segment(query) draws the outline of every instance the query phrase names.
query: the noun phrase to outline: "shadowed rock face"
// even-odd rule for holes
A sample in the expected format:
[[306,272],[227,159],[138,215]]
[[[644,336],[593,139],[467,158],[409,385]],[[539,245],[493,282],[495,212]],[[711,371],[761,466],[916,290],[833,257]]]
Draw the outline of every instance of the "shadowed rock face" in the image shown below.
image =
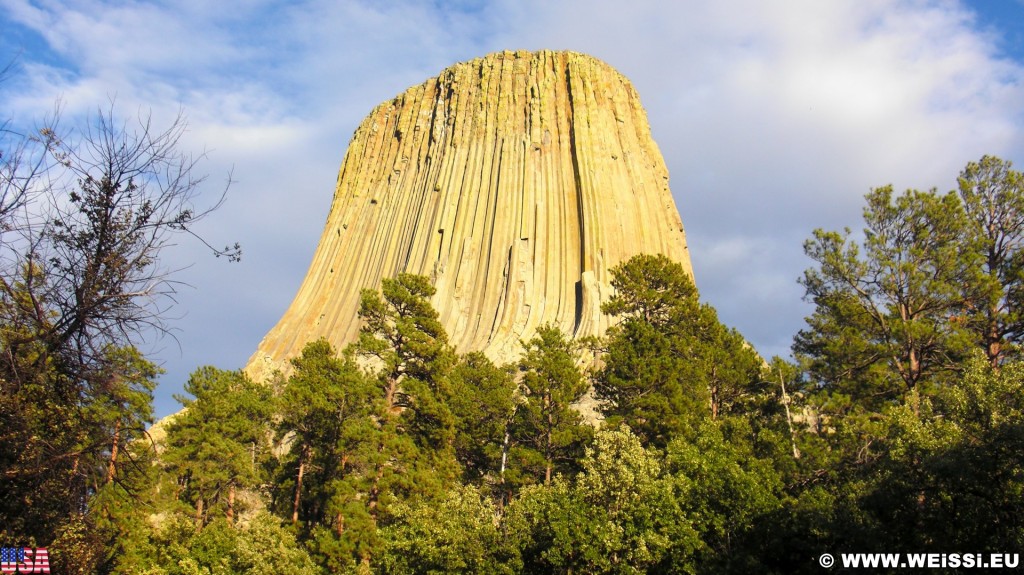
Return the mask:
[[481,350],[498,362],[517,358],[520,339],[529,339],[538,326],[551,321],[576,337],[604,333],[608,323],[599,306],[611,295],[609,268],[638,253],[663,253],[691,269],[683,227],[669,189],[667,169],[655,143],[637,93],[627,79],[601,61],[573,52],[502,52],[452,66],[435,77],[376,107],[355,131],[342,165],[332,205],[316,254],[298,294],[280,321],[263,339],[246,370],[259,379],[298,354],[307,342],[323,336],[339,349],[357,338],[359,293],[362,288],[379,288],[381,279],[407,272],[431,276],[438,291],[433,302],[458,351]]

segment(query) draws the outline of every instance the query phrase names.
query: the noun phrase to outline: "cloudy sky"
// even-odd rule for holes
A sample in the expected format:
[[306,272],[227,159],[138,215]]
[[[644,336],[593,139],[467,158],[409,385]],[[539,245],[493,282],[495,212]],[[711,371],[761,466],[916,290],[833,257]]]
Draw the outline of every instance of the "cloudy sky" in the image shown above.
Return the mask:
[[796,281],[808,264],[801,247],[814,228],[859,227],[863,194],[875,186],[951,190],[963,165],[990,153],[1024,166],[1024,4],[1019,0],[938,1],[856,0],[581,1],[517,0],[439,0],[177,1],[0,0],[0,63],[14,61],[16,71],[0,87],[0,116],[28,126],[62,102],[64,126],[78,126],[113,98],[122,114],[151,113],[156,125],[165,125],[182,109],[190,121],[183,148],[209,154],[200,169],[209,176],[211,202],[230,171],[234,179],[227,202],[199,231],[214,244],[242,242],[244,259],[236,265],[209,257],[197,243],[185,241],[164,254],[170,267],[192,264],[177,277],[190,285],[178,295],[177,342],[165,339],[150,345],[151,355],[167,369],[156,395],[158,416],[178,409],[172,398],[194,367],[209,364],[228,369],[241,368],[264,335],[282,315],[303,278],[324,224],[341,160],[354,128],[373,106],[434,75],[450,64],[504,49],[571,49],[601,58],[629,77],[638,90],[671,175],[670,183],[688,235],[698,287],[726,324],[736,327],[765,355],[785,355],[809,308]]

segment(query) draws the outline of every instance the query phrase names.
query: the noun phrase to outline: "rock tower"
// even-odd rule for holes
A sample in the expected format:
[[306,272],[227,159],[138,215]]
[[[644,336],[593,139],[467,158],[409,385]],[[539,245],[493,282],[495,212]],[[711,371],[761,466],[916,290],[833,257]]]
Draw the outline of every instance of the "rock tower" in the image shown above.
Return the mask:
[[357,337],[360,289],[379,288],[381,279],[407,272],[431,276],[437,289],[434,304],[457,350],[481,350],[497,362],[517,358],[521,340],[530,338],[538,326],[552,321],[574,337],[603,333],[608,324],[599,307],[611,295],[609,268],[639,253],[663,253],[692,271],[681,220],[668,186],[668,174],[636,92],[628,80],[605,63],[580,53],[506,51],[452,66],[427,81],[376,107],[355,131],[342,164],[326,225],[305,280],[284,316],[263,339],[246,370],[259,379],[300,353],[306,343],[323,336],[339,349]]

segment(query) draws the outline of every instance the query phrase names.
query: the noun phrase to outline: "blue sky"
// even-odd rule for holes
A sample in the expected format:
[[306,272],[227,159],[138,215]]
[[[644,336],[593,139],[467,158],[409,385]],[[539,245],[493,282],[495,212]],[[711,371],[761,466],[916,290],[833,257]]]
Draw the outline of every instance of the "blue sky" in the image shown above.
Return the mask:
[[971,0],[965,4],[975,15],[977,28],[986,33],[992,34],[995,48],[1008,57],[1014,58],[1020,61],[1024,53],[1024,0]]
[[157,126],[183,109],[191,124],[182,146],[209,154],[201,169],[210,176],[210,201],[230,171],[236,181],[223,208],[203,223],[201,232],[216,245],[240,240],[246,254],[239,265],[207,257],[201,246],[185,241],[165,253],[169,268],[190,265],[177,278],[191,285],[178,295],[177,341],[153,342],[150,354],[168,369],[156,394],[158,415],[178,409],[172,398],[194,367],[210,364],[229,369],[242,367],[262,337],[285,310],[305,274],[325,220],[340,163],[353,130],[373,106],[434,75],[448,65],[503,49],[573,49],[602,58],[630,78],[639,92],[670,171],[670,183],[688,235],[698,288],[727,324],[737,327],[764,355],[785,354],[808,309],[796,280],[809,264],[800,247],[814,228],[859,227],[863,194],[875,186],[950,190],[964,164],[990,153],[1024,166],[1024,6],[1020,1],[838,0],[723,0],[711,2],[495,0],[487,1],[204,1],[0,0],[0,61],[15,61],[16,71],[0,88],[0,116],[28,126],[62,102],[65,126],[74,126],[114,97],[122,112],[150,111]]

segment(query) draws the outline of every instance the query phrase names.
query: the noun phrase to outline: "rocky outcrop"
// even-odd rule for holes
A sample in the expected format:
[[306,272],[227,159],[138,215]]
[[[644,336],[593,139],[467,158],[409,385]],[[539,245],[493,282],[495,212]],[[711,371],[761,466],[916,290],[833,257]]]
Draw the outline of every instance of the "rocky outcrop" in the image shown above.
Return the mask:
[[577,52],[502,52],[456,65],[374,109],[355,131],[342,165],[326,226],[305,280],[287,312],[262,341],[246,370],[258,379],[299,353],[306,343],[323,335],[339,348],[357,338],[359,292],[403,271],[431,276],[438,291],[433,301],[454,345],[459,351],[482,350],[498,362],[518,357],[520,339],[531,337],[537,326],[551,321],[576,336],[604,333],[608,322],[599,309],[611,292],[608,269],[638,253],[663,253],[691,269],[683,227],[668,186],[668,175],[637,94],[629,81],[603,62]]

